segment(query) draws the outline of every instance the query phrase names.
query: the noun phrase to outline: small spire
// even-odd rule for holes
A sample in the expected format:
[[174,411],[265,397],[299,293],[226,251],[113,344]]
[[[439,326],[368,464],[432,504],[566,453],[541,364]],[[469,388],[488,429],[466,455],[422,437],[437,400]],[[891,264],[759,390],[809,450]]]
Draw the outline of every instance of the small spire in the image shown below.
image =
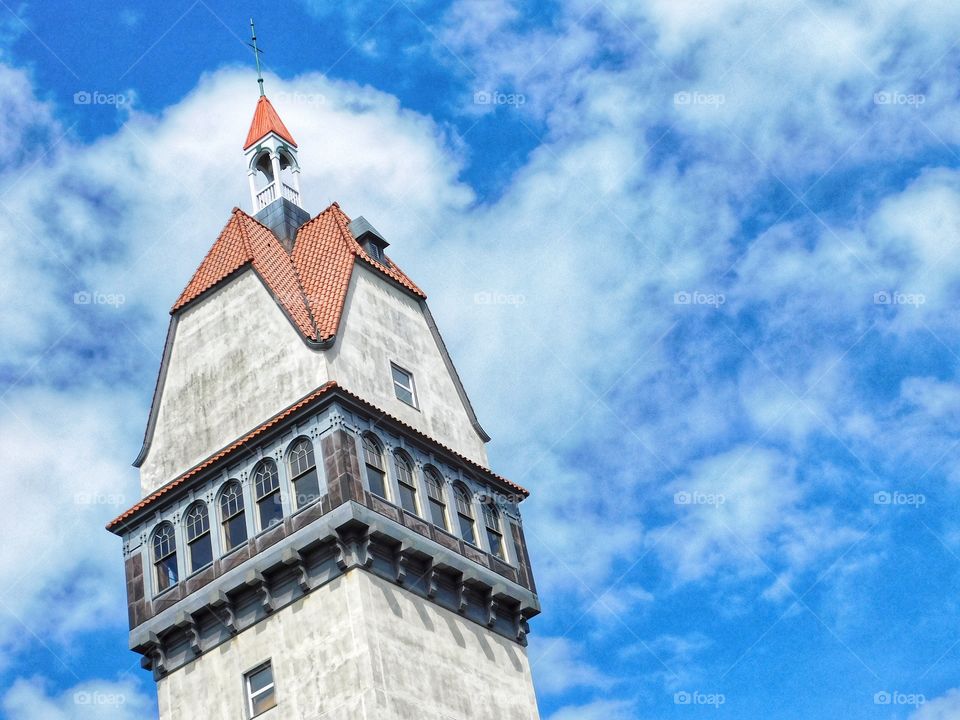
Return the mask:
[[250,23],[252,43],[248,44],[252,48],[254,52],[258,77],[259,91],[261,97],[265,96],[264,86],[264,82],[261,69],[260,56],[263,51],[258,48],[255,31],[254,21],[251,17]]

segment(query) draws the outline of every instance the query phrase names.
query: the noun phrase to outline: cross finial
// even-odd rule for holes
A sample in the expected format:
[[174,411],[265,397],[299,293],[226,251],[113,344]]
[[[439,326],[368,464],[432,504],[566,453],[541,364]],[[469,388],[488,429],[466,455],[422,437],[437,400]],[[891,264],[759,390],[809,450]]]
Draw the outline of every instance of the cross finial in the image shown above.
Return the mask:
[[254,20],[251,18],[250,22],[252,42],[248,45],[253,48],[255,58],[258,77],[258,82],[261,96],[265,96],[264,87],[264,82],[261,69],[260,56],[263,51],[258,48],[255,31]]

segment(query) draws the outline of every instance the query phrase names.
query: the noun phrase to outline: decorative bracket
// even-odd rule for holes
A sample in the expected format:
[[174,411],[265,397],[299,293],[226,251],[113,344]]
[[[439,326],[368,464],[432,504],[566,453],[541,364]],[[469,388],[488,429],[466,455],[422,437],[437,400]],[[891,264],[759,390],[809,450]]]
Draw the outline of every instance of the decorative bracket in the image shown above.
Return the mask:
[[273,596],[270,591],[269,586],[265,578],[261,572],[257,570],[249,570],[246,576],[245,583],[248,587],[255,588],[261,595],[261,606],[267,614],[273,613],[275,609]]
[[177,613],[174,624],[179,628],[186,631],[190,648],[194,655],[199,655],[201,652],[199,627],[193,614],[187,612],[181,611]]
[[283,550],[281,557],[281,562],[288,567],[294,566],[297,572],[297,583],[303,593],[307,593],[310,591],[309,578],[304,558],[298,550],[289,547]]
[[[236,634],[238,631],[233,603],[223,591],[215,591],[208,597],[208,604],[211,610],[221,623],[227,628],[228,632],[232,635]],[[221,611],[227,616],[225,620],[221,615]]]

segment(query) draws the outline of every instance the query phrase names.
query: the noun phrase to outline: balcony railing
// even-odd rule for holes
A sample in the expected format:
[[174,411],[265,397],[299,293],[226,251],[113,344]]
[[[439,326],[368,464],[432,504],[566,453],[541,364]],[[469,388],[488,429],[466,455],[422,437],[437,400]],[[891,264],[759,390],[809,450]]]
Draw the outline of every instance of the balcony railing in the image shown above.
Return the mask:
[[[266,186],[256,194],[256,211],[263,209],[277,199],[277,183],[273,182]],[[281,182],[282,196],[295,204],[299,207],[301,207],[299,192],[294,188],[286,184]]]

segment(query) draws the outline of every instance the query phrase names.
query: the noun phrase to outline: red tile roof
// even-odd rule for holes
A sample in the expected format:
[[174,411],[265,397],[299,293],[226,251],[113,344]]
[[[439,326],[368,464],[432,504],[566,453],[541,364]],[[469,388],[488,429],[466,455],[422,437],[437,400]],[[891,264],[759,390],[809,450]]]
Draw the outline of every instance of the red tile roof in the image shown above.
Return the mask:
[[529,496],[529,491],[517,484],[493,472],[488,468],[439,443],[410,425],[384,411],[355,394],[341,387],[334,381],[329,381],[317,389],[241,437],[215,453],[200,463],[152,493],[108,523],[106,529],[113,531],[119,525],[145,508],[154,504],[204,470],[232,455],[294,413],[312,404],[320,398],[333,390],[337,390],[378,416],[381,420],[385,418],[424,440],[434,445],[485,475],[493,478],[526,497]]
[[282,121],[274,108],[266,96],[261,96],[258,101],[249,131],[243,148],[245,151],[271,132],[275,133],[296,148],[297,144],[293,139],[291,134]]
[[304,337],[313,341],[326,341],[336,334],[353,268],[358,259],[421,298],[427,297],[405,274],[387,258],[387,265],[373,260],[354,239],[348,228],[351,219],[334,203],[298,230],[292,251],[289,255],[270,230],[238,208],[234,208],[231,218],[170,312],[177,312],[248,264],[255,269]]

